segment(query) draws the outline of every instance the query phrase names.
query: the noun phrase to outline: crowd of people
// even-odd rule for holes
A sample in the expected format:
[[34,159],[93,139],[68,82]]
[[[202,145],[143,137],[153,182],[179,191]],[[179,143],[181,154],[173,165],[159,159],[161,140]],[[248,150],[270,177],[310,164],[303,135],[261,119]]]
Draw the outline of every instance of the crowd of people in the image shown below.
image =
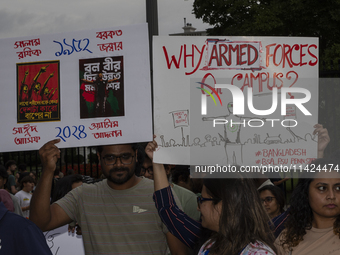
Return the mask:
[[[301,176],[288,204],[285,200],[284,189],[280,185],[288,179],[252,179],[243,174],[235,174],[233,178],[217,179],[208,178],[194,179],[190,177],[189,166],[178,166],[153,163],[153,154],[157,147],[156,141],[151,141],[143,148],[137,144],[125,144],[98,146],[97,153],[104,178],[87,184],[82,176],[72,173],[60,179],[56,164],[61,154],[57,146],[60,140],[56,139],[45,144],[39,151],[42,163],[42,172],[36,187],[36,175],[26,171],[25,165],[19,164],[19,175],[16,175],[17,166],[13,160],[0,167],[0,224],[6,217],[6,222],[16,221],[19,229],[29,229],[29,235],[36,237],[33,242],[31,237],[26,238],[35,253],[15,252],[11,251],[5,254],[51,254],[41,233],[68,224],[70,231],[76,230],[82,237],[86,254],[208,254],[227,255],[276,254],[282,255],[327,254],[334,255],[340,253],[340,173],[333,171],[330,176],[319,170],[308,176]],[[336,158],[323,158],[323,152],[329,142],[328,132],[321,125],[317,125],[315,131],[318,136],[318,158],[312,163],[323,169],[329,169],[331,165],[340,165],[340,160]]]

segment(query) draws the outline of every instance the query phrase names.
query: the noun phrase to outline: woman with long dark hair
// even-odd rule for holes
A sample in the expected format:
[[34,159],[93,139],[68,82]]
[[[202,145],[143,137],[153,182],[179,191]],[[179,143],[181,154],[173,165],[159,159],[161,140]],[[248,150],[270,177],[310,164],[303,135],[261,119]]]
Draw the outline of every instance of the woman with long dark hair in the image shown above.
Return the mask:
[[260,194],[260,198],[270,218],[272,219],[284,212],[285,200],[283,191],[278,187],[273,185],[266,185],[258,190],[259,194]]
[[335,162],[324,159],[317,159],[308,166],[309,172],[305,174],[304,178],[300,179],[292,195],[290,202],[290,215],[285,224],[285,229],[275,242],[279,245],[280,254],[303,255],[312,254],[321,255],[325,254],[330,255],[340,254],[340,183],[339,162]]
[[[198,208],[201,213],[202,222],[197,222],[186,215],[179,209],[174,201],[171,189],[169,185],[163,165],[154,163],[153,167],[154,171],[155,191],[154,197],[157,209],[162,220],[172,234],[179,238],[183,243],[192,248],[196,246],[200,247],[198,254],[225,255],[275,254],[274,238],[268,224],[269,217],[267,217],[252,179],[243,178],[240,174],[237,179],[204,179],[202,192],[200,197],[198,197]],[[153,157],[153,152],[158,144],[154,141],[147,144],[146,151],[151,160]]]

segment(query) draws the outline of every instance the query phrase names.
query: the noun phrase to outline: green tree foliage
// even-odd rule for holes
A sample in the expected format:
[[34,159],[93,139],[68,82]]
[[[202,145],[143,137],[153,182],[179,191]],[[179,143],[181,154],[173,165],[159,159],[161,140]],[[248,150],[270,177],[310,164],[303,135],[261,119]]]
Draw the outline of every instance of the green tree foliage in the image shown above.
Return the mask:
[[336,43],[340,42],[340,31],[339,27],[340,15],[340,0],[329,0],[325,1],[315,0],[250,0],[195,0],[193,7],[193,11],[196,17],[213,26],[208,32],[209,35],[218,36],[224,35],[229,36],[291,36],[314,37],[319,37],[320,51],[321,61],[324,52],[326,48],[334,47]]

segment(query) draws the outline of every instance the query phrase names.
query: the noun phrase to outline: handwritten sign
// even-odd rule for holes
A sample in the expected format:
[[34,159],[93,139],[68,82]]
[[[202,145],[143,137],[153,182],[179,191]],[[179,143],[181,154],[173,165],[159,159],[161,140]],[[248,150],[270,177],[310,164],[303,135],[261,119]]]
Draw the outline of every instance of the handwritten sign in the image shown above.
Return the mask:
[[59,147],[93,146],[107,144],[116,144],[148,141],[152,140],[152,122],[148,32],[146,24],[106,28],[18,38],[1,39],[0,56],[0,74],[3,91],[0,95],[0,104],[5,120],[0,125],[1,152],[14,151],[36,150],[48,141],[60,137]]
[[53,255],[67,255],[71,254],[78,255],[84,255],[85,253],[83,243],[82,236],[77,235],[74,233],[69,233],[68,230],[68,225],[66,225],[50,231],[44,232],[44,235],[46,239],[47,244],[51,251]]
[[178,111],[172,112],[173,117],[174,127],[185,126],[189,126],[188,114],[188,110],[184,110],[186,111]]
[[199,37],[154,37],[154,107],[155,131],[159,148],[155,155],[155,161],[162,163],[197,165],[248,165],[252,166],[308,164],[316,156],[317,138],[313,134],[313,126],[318,121],[318,42],[317,38],[271,37],[221,37],[217,38]]

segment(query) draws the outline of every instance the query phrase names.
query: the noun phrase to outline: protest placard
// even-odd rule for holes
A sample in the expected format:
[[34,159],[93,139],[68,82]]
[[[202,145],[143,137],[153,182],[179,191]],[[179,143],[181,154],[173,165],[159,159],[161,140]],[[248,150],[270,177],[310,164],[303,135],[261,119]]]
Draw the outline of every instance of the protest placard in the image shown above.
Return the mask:
[[[317,137],[312,134],[318,119],[318,38],[278,37],[175,37],[154,37],[153,47],[154,77],[154,107],[155,131],[159,148],[155,155],[155,161],[162,163],[197,165],[280,165],[297,166],[309,163],[316,155]],[[188,112],[187,122],[183,122],[183,118],[179,119],[183,112]]]
[[60,138],[59,147],[69,147],[124,143],[146,141],[152,139],[151,98],[148,33],[146,24],[54,34],[16,38],[1,39],[0,56],[0,74],[3,91],[0,95],[1,117],[0,151],[19,151],[39,149],[44,143],[55,138]]

